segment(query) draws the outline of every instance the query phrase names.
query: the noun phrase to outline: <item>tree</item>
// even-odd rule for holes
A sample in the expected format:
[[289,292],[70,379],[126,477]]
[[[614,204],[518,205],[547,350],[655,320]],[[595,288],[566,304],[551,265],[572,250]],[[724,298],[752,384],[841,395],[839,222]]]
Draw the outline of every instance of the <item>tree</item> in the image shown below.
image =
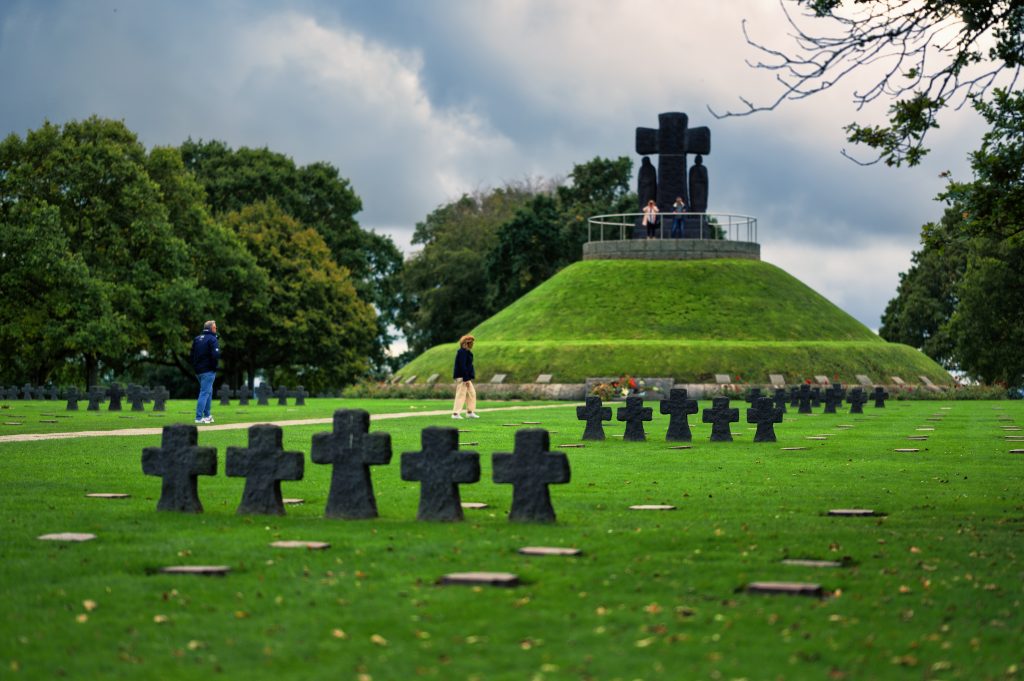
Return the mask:
[[582,246],[588,239],[587,218],[597,215],[632,212],[636,210],[637,202],[636,194],[629,189],[632,176],[632,160],[624,156],[613,160],[596,157],[590,161],[575,165],[569,176],[570,183],[560,185],[557,189],[562,231],[569,262],[579,259]]
[[[767,55],[767,59],[752,66],[773,72],[783,89],[768,105],[757,105],[741,97],[746,109],[724,115],[744,115],[774,109],[786,100],[800,100],[835,87],[852,74],[877,69],[877,80],[869,88],[852,93],[857,112],[878,100],[891,100],[888,125],[850,124],[845,128],[849,142],[867,145],[878,153],[872,163],[882,160],[888,165],[917,165],[928,150],[923,146],[928,131],[938,126],[938,115],[947,105],[957,108],[982,97],[992,88],[1001,84],[1012,89],[1024,60],[1024,3],[1016,0],[786,0],[802,11],[803,20],[797,20],[783,2],[782,7],[797,42],[794,51],[774,49],[754,41],[743,24],[748,43]],[[821,30],[810,31],[801,24],[812,23]]]
[[269,279],[269,301],[257,327],[248,329],[233,349],[231,337],[226,339],[225,350],[244,363],[250,376],[261,367],[272,383],[300,383],[313,392],[349,383],[367,370],[367,356],[373,344],[376,326],[373,308],[358,296],[348,271],[335,263],[325,242],[317,230],[301,224],[271,200],[250,205],[225,215],[225,224],[238,235]]
[[[63,336],[49,339],[51,353],[36,373],[49,375],[71,354],[83,359],[87,384],[97,381],[100,363],[120,370],[144,353],[166,354],[169,344],[178,344],[181,335],[208,306],[209,292],[197,284],[187,244],[175,235],[157,184],[147,174],[145,149],[122,122],[93,117],[57,126],[48,122],[22,139],[12,134],[0,146],[0,222],[17,229],[30,230],[49,243],[17,243],[10,246],[15,261],[30,262],[34,256],[19,249],[73,254],[63,259],[74,276],[69,283],[53,277],[37,280],[52,287],[39,298],[55,307],[38,311],[53,319]],[[52,290],[66,285],[79,286],[91,296],[72,306],[56,304],[66,298]],[[25,326],[38,332],[40,341],[47,340],[39,325]],[[13,304],[4,299],[0,306]]]
[[256,149],[244,147],[234,150],[221,141],[193,141],[189,139],[179,147],[186,166],[193,171],[205,189],[214,217],[272,198],[285,213],[320,233],[336,263],[348,269],[359,296],[374,305],[377,311],[377,341],[370,353],[375,366],[382,367],[386,362],[386,351],[394,339],[404,301],[398,281],[403,264],[402,254],[390,237],[363,230],[354,217],[363,207],[347,179],[341,177],[337,168],[325,161],[298,167],[291,158],[266,148]]

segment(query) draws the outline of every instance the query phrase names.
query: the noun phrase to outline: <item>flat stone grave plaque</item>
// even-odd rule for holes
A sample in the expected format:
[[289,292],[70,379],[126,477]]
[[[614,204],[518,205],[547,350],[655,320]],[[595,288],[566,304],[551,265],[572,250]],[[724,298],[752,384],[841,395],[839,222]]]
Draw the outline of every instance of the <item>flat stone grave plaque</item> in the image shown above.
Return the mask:
[[926,441],[928,440],[928,436],[908,436],[907,439],[911,441]]
[[917,448],[897,448],[892,451],[900,453],[909,453],[918,452],[921,450]]
[[935,422],[939,422],[943,421],[943,417],[929,417],[925,420]]
[[826,568],[839,568],[843,567],[843,563],[839,561],[820,560],[812,559],[785,559],[780,562],[785,565],[801,567]]
[[522,420],[521,425],[541,425],[541,422],[533,421],[523,421]]
[[769,374],[769,377],[771,385],[777,387],[783,387],[786,385],[784,376],[779,374]]
[[1018,441],[1024,441],[1024,436],[1012,435],[1007,435],[1003,437],[1005,440],[1013,442]]
[[873,509],[830,509],[827,514],[829,516],[852,517],[865,517],[878,515]]
[[[42,419],[38,421],[40,422],[38,423],[50,423],[54,424],[59,422],[55,419]],[[124,418],[131,418],[129,417],[121,417]]]
[[892,376],[891,379],[893,383],[899,386],[903,386],[906,385],[905,381],[901,378],[896,376]]
[[179,566],[170,566],[161,568],[159,572],[167,574],[186,574],[216,576],[224,576],[231,570],[230,566],[222,565],[181,565]]
[[641,505],[630,505],[629,510],[648,511],[648,510],[655,511],[663,511],[676,510],[676,507],[672,505],[658,504],[645,504]]
[[329,548],[330,544],[326,542],[315,541],[289,540],[274,541],[269,546],[276,548],[280,548],[293,549],[302,548],[310,550],[323,550]]
[[490,508],[488,504],[480,502],[461,502],[460,506],[464,509],[475,510]]
[[813,440],[817,440],[819,441],[828,440],[828,436],[823,436],[819,435],[817,436],[808,436],[804,439]]
[[504,427],[517,427],[521,424],[515,423],[503,423],[505,424],[500,424]]
[[63,532],[65,533],[54,533],[41,535],[37,537],[38,540],[45,541],[78,542],[83,542],[93,540],[97,538],[96,534],[86,533]]
[[935,428],[931,427],[920,427],[915,429],[915,431],[920,432],[931,432],[935,431]]
[[855,426],[848,424],[838,424],[834,426],[834,427],[838,429],[850,429],[855,427]]
[[466,447],[473,446],[479,446],[480,443],[476,441],[469,441],[465,442],[461,442],[459,443],[459,447],[468,446]]
[[1013,449],[1009,451],[1009,453],[1020,454],[1020,453],[1024,453],[1024,449]]
[[304,504],[304,499],[298,498],[283,498],[282,503],[286,505],[300,505]]
[[435,373],[429,376],[426,381],[427,385],[431,385],[437,382],[440,377],[439,374]]
[[24,425],[20,422],[4,422],[5,427],[6,426],[19,426]]
[[816,383],[827,386],[831,384],[827,376],[821,375],[815,375],[814,378]]
[[858,374],[854,376],[862,386],[869,387],[874,387],[874,382],[866,375]]
[[583,448],[586,446],[583,444],[561,444],[556,446],[558,447],[556,448]]
[[715,374],[715,380],[717,384],[729,384],[733,382],[730,376],[726,374]]
[[672,446],[668,447],[668,449],[673,450],[685,450],[692,449],[692,445],[674,445],[676,446]]
[[813,583],[764,581],[762,582],[752,582],[747,585],[745,589],[747,593],[773,595],[787,595],[806,596],[819,598],[823,597],[824,593],[822,587],[818,584]]
[[407,385],[411,384],[415,382],[417,378],[417,375],[412,375],[405,379],[403,383]]
[[517,574],[505,572],[484,572],[470,572],[450,573],[443,576],[437,581],[439,585],[479,585],[509,587],[518,586],[520,582]]
[[535,383],[542,384],[550,384],[552,380],[553,376],[552,374],[541,374],[536,377]]
[[529,546],[518,549],[518,553],[523,555],[542,556],[577,556],[582,555],[582,551],[578,548],[560,547]]
[[1000,428],[1004,431],[1013,432],[1022,430],[1021,427],[1017,426],[1001,426]]
[[491,384],[500,384],[504,382],[508,374],[499,373],[494,375],[493,375],[490,381]]
[[131,495],[126,493],[87,493],[85,496],[89,498],[112,499],[123,499],[130,498]]
[[803,451],[809,449],[806,447],[784,447],[780,449],[783,451]]

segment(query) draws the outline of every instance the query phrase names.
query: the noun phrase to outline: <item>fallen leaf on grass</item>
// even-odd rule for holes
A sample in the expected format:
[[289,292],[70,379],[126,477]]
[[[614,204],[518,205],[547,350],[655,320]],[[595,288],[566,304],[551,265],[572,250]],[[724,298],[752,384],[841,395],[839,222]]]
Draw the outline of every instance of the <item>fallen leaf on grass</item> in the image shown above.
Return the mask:
[[370,638],[371,642],[376,645],[381,646],[388,646],[388,641],[384,637],[378,634],[373,634]]
[[339,628],[332,629],[331,635],[335,638],[342,639],[346,639],[348,638],[347,634],[343,630]]

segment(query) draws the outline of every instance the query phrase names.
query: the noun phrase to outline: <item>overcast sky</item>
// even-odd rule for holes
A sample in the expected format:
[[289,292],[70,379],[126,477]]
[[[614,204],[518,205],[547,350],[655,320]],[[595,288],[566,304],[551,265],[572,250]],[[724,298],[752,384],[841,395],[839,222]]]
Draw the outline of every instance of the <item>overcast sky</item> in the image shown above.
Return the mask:
[[756,116],[715,120],[709,112],[740,108],[739,96],[766,102],[778,92],[772,75],[745,64],[761,57],[743,41],[741,22],[747,18],[752,36],[775,47],[790,48],[784,16],[776,0],[305,0],[286,2],[227,0],[0,0],[0,134],[23,134],[49,120],[56,123],[97,115],[123,120],[148,145],[176,145],[187,138],[223,140],[232,146],[265,146],[293,157],[299,165],[323,159],[337,166],[363,200],[362,226],[390,235],[407,253],[413,226],[437,206],[470,191],[520,179],[564,177],[576,162],[627,155],[640,167],[633,143],[636,126],[656,127],[659,112],[688,112],[691,125],[711,127],[709,210],[757,216],[763,257],[815,288],[873,330],[919,242],[920,226],[941,216],[942,170],[969,180],[968,153],[977,147],[984,128],[974,112],[947,113],[928,141],[933,152],[919,168],[861,167],[843,158],[844,123],[884,118],[885,107],[858,117],[850,103],[854,84]]

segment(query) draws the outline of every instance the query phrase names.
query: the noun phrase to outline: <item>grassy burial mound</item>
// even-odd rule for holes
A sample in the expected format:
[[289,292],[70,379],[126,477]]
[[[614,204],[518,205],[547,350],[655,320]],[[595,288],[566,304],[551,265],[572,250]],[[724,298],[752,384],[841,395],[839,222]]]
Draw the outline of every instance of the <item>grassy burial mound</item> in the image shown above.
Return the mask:
[[[477,339],[475,354],[479,382],[487,381],[494,373],[506,373],[508,382],[529,383],[542,373],[551,373],[556,383],[582,382],[589,377],[622,375],[673,377],[677,382],[712,383],[715,374],[729,374],[738,382],[767,383],[769,373],[782,373],[791,384],[821,374],[854,384],[858,373],[887,384],[894,375],[916,384],[922,374],[938,385],[951,385],[951,376],[931,359],[909,346],[888,343],[809,287],[777,267],[760,261],[722,259],[686,261],[600,260],[575,263],[472,330]],[[433,347],[400,370],[401,379],[416,375],[420,383],[435,372],[445,379],[451,374],[455,343]]]

